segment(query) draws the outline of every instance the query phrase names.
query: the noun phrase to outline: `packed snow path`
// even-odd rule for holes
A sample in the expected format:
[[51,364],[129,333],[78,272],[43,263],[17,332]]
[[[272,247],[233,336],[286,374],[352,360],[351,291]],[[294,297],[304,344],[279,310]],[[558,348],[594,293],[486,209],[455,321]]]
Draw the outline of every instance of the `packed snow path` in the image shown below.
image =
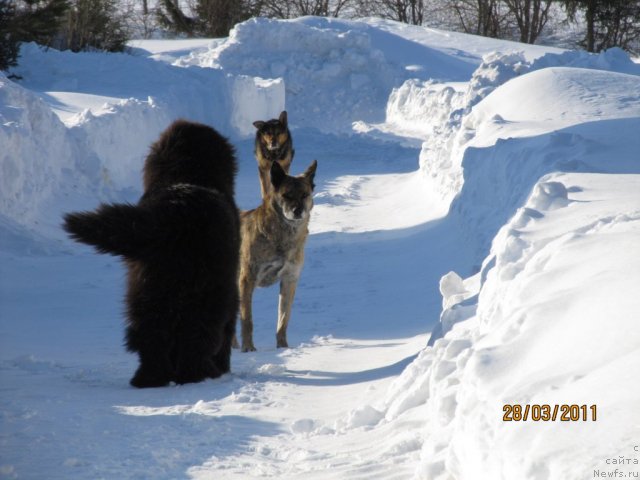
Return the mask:
[[[11,436],[2,435],[15,471],[28,478],[182,478],[187,470],[197,478],[232,478],[244,478],[266,474],[292,478],[304,471],[318,471],[318,478],[326,478],[327,467],[341,479],[359,472],[365,477],[377,469],[398,473],[397,463],[405,456],[417,455],[418,443],[407,441],[400,429],[385,440],[386,460],[381,459],[379,439],[362,440],[363,430],[381,420],[378,413],[365,411],[355,417],[348,415],[370,399],[372,392],[384,393],[387,386],[424,347],[442,306],[437,282],[453,266],[464,272],[467,259],[450,225],[435,218],[400,230],[390,230],[397,218],[428,218],[430,208],[422,202],[405,202],[397,213],[371,211],[371,201],[382,201],[377,192],[357,187],[376,180],[393,201],[394,195],[407,196],[407,186],[399,189],[396,176],[413,176],[418,150],[362,137],[341,137],[294,131],[298,154],[291,169],[296,172],[305,166],[306,158],[319,157],[316,204],[311,230],[323,232],[312,235],[307,246],[305,266],[296,296],[289,333],[291,350],[275,350],[277,287],[258,290],[254,297],[256,353],[232,353],[232,375],[200,384],[145,391],[133,390],[127,385],[137,361],[121,347],[123,269],[118,260],[93,254],[88,248],[83,255],[53,255],[45,257],[3,257],[2,318],[12,318],[20,327],[3,332],[3,379],[12,387],[2,395],[7,403],[3,421]],[[238,193],[246,209],[258,200],[259,192],[251,141],[240,144],[241,163]],[[347,203],[354,220],[348,228],[323,221],[323,202]],[[374,174],[392,174],[388,185],[369,177]],[[410,473],[414,459],[404,463],[405,476]],[[371,231],[379,224],[386,224],[388,231]],[[38,451],[37,463],[28,452]],[[345,195],[326,193],[338,189]],[[369,175],[353,175],[364,169]]]

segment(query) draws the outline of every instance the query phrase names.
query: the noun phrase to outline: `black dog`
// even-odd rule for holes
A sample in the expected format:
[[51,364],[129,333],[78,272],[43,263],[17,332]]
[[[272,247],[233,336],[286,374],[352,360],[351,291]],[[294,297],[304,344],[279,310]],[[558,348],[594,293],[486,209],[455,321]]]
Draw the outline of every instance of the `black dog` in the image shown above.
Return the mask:
[[217,377],[229,371],[231,348],[239,302],[237,282],[239,255],[239,215],[234,199],[236,164],[234,149],[217,131],[205,125],[178,120],[169,127],[152,146],[144,167],[144,193],[137,205],[125,204],[103,204],[96,211],[66,214],[64,227],[73,239],[95,246],[98,252],[123,256],[128,269],[126,345],[129,351],[139,353],[140,366],[130,382],[134,387],[152,387],[165,386],[171,381],[181,384]]

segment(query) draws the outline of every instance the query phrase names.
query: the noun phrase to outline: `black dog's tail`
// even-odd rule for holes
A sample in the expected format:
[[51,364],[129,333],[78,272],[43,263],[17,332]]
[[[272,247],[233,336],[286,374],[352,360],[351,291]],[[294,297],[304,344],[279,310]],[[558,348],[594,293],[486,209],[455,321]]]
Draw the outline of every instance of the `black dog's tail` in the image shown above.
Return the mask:
[[152,216],[146,215],[143,208],[128,204],[103,204],[96,211],[68,213],[64,217],[63,227],[74,240],[94,246],[98,252],[124,256],[131,258],[137,258],[152,241],[154,230],[151,220]]

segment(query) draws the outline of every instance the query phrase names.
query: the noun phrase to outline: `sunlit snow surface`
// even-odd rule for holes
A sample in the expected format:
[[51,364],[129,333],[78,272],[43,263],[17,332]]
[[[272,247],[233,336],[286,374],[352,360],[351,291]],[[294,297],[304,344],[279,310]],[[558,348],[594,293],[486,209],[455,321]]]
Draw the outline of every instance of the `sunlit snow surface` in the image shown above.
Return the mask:
[[[640,299],[640,67],[619,49],[596,55],[499,41],[377,20],[345,21],[309,17],[293,21],[251,20],[236,27],[227,40],[132,41],[132,54],[72,53],[23,46],[18,82],[0,77],[0,478],[396,479],[581,480],[600,472],[640,473],[640,388],[636,379],[640,366]],[[296,151],[292,172],[301,173],[314,158],[319,162],[306,260],[293,308],[288,350],[275,350],[277,287],[256,291],[254,302],[256,353],[233,353],[231,375],[199,384],[140,391],[127,385],[138,361],[122,347],[124,271],[119,261],[68,241],[59,227],[62,212],[93,208],[103,201],[136,201],[140,194],[140,171],[150,143],[176,117],[212,124],[236,144],[240,166],[236,190],[240,208],[254,208],[260,197],[253,147],[253,120],[273,118],[287,108]],[[567,405],[596,406],[596,421],[503,422],[504,405]]]

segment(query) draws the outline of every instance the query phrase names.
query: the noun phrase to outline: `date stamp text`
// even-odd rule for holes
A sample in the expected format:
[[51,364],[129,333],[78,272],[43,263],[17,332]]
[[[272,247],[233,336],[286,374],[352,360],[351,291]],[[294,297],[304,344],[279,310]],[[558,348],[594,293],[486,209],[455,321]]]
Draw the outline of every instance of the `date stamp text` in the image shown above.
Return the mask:
[[578,422],[597,421],[597,405],[557,404],[553,405],[545,404],[505,404],[503,407],[503,421],[508,422],[524,422],[528,421],[539,422],[553,422],[557,421],[566,422]]

